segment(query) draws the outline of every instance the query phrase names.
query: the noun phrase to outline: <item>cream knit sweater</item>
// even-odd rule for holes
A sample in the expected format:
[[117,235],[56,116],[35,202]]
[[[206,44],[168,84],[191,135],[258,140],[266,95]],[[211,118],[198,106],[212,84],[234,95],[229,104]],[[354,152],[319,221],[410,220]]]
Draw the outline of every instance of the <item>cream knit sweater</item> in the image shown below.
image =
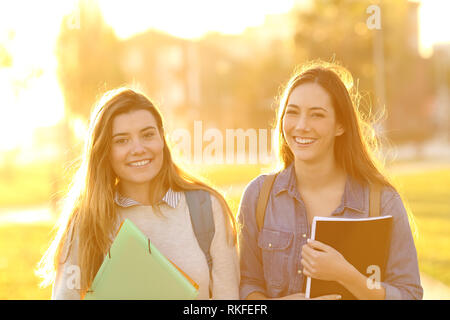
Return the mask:
[[[162,216],[154,213],[151,206],[134,206],[126,208],[118,207],[118,211],[121,222],[127,218],[133,222],[152,242],[164,255],[179,267],[199,285],[199,294],[197,299],[209,299],[209,288],[211,287],[212,299],[239,299],[239,266],[236,246],[230,245],[226,238],[225,221],[222,208],[216,197],[211,196],[215,228],[215,232],[210,251],[212,259],[212,279],[210,279],[208,266],[205,256],[199,246],[192,227],[189,212],[184,193],[183,194],[175,209],[165,203],[160,206]],[[66,262],[58,269],[52,293],[52,299],[81,299],[74,280],[74,267],[77,263],[77,248],[76,243]]]

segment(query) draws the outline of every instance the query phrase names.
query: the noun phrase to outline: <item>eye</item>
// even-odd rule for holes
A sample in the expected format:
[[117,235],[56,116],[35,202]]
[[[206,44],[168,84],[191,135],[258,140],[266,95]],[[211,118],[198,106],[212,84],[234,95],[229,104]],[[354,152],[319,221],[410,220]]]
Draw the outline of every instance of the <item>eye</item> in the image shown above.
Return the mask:
[[314,113],[313,112],[312,117],[317,117],[322,118],[325,116],[321,113]]
[[298,113],[297,110],[290,108],[291,109],[287,109],[285,113],[288,114],[297,114]]
[[117,144],[124,144],[128,142],[128,139],[124,138],[122,138],[115,140],[114,143]]
[[154,133],[152,132],[148,132],[143,134],[144,138],[149,139],[151,139],[154,135]]

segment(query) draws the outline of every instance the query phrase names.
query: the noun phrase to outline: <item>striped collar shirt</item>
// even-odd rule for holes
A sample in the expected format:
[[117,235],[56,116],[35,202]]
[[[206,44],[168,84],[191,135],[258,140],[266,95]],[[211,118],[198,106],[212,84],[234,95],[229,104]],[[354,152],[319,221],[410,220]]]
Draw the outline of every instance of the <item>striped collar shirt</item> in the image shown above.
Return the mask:
[[[176,208],[181,198],[181,192],[174,191],[170,187],[160,202],[164,202],[168,205],[173,208]],[[114,199],[116,204],[121,207],[125,208],[133,206],[141,206],[142,204],[137,201],[130,198],[124,196],[120,194],[118,190],[116,190]]]

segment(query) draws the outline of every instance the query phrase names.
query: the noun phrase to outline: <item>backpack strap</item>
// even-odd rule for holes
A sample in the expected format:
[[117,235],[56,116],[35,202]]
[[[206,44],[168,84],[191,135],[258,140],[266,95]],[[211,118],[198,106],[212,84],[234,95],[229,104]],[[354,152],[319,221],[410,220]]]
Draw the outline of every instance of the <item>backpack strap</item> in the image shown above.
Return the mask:
[[[211,280],[212,276],[212,258],[210,252],[210,248],[215,232],[215,228],[210,193],[204,190],[186,190],[185,195],[189,211],[193,230],[200,247],[206,258],[208,265]],[[210,292],[210,298],[211,296],[211,290]]]
[[260,232],[264,224],[265,213],[270,193],[271,190],[276,177],[278,174],[277,172],[276,174],[268,175],[264,178],[263,184],[259,194],[256,210],[256,219],[258,230]]
[[369,199],[369,217],[376,217],[380,216],[381,193],[381,186],[377,184],[370,184],[369,186],[370,190]]

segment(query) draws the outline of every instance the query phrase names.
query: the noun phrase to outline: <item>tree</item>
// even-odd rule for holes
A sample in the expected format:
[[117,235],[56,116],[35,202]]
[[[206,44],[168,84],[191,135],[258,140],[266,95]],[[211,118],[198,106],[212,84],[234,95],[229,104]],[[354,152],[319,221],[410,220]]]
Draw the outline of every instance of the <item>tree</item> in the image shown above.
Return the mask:
[[[296,27],[295,40],[297,61],[302,62],[307,60],[320,59],[326,61],[335,61],[340,63],[351,71],[355,82],[359,81],[359,90],[366,94],[372,91],[374,84],[375,67],[373,61],[373,32],[367,28],[366,23],[368,16],[366,12],[367,7],[371,5],[371,1],[337,0],[312,0],[310,8],[297,8],[296,19]],[[371,101],[374,96],[369,95]]]
[[[66,16],[63,20],[57,45],[58,71],[58,76],[64,95],[66,108],[72,114],[87,118],[94,103],[104,91],[123,84],[123,77],[119,63],[120,52],[119,42],[112,28],[105,23],[97,3],[93,1],[80,0],[76,12],[71,15]],[[76,15],[77,23],[73,24],[74,14]]]
[[[350,70],[363,98],[360,110],[367,115],[379,112],[381,107],[386,111],[387,119],[385,123],[388,137],[398,141],[423,139],[429,136],[430,130],[420,130],[426,125],[422,110],[430,94],[429,84],[431,80],[430,69],[425,61],[419,57],[417,46],[417,4],[406,0],[379,1],[365,0],[317,0],[311,2],[310,8],[297,8],[296,13],[297,25],[295,39],[297,61],[302,61],[319,58],[326,61],[335,59]],[[373,5],[379,8],[381,21],[379,30],[368,28],[371,13],[366,10]],[[382,59],[382,63],[377,62],[377,57]],[[417,125],[422,121],[422,127]],[[421,81],[415,81],[418,77]]]

